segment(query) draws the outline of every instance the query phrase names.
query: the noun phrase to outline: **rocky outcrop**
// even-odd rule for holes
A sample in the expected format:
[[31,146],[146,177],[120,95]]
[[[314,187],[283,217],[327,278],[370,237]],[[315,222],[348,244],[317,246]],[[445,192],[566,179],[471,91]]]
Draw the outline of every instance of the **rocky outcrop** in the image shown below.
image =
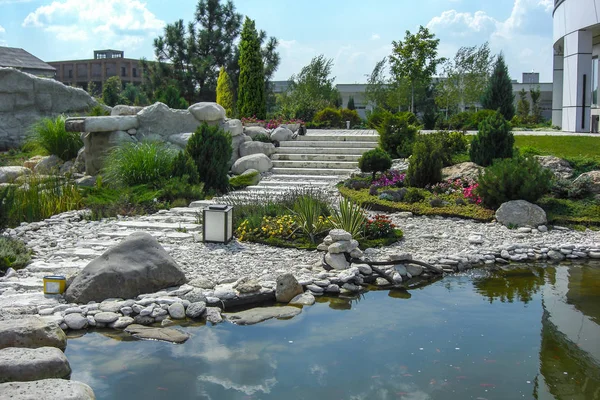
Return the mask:
[[81,89],[66,86],[53,79],[43,78],[28,74],[12,68],[0,68],[0,150],[17,147],[23,143],[26,135],[32,125],[36,123],[40,118],[49,117],[55,117],[61,114],[68,114],[83,113],[98,104],[88,93]]
[[547,219],[545,211],[541,207],[523,200],[514,200],[502,204],[495,214],[497,221],[502,224],[509,227],[526,227],[524,226],[536,227],[547,224]]
[[64,350],[66,347],[66,336],[60,327],[54,322],[47,321],[38,317],[28,317],[28,318],[3,321],[0,325],[0,349],[11,347],[38,348],[41,347],[55,347]]
[[568,179],[572,177],[573,173],[573,169],[570,164],[570,163],[563,159],[553,156],[535,156],[535,158],[542,167],[551,170],[556,177],[563,179]]
[[57,399],[66,400],[93,400],[96,398],[92,389],[87,385],[80,382],[61,379],[46,379],[29,382],[15,382],[0,384],[0,398],[4,399],[21,400]]
[[158,102],[150,106],[146,107],[137,114],[138,124],[136,135],[138,139],[146,139],[165,140],[172,135],[184,132],[194,132],[201,123],[201,120],[196,119],[190,111],[171,109],[163,103]]
[[43,347],[35,349],[10,347],[0,350],[0,383],[19,381],[30,381],[55,378],[59,379],[68,378],[71,372],[69,363],[63,352],[59,349],[52,347]]
[[260,172],[267,172],[274,166],[270,158],[264,154],[260,154],[254,154],[242,157],[236,160],[231,169],[234,174],[238,175],[244,172],[249,169],[254,169]]
[[443,179],[447,180],[466,179],[477,180],[481,171],[484,169],[480,166],[472,162],[465,162],[446,167],[442,169],[442,175]]
[[0,184],[5,183],[11,183],[21,176],[30,174],[31,170],[28,168],[20,166],[5,166],[0,168]]
[[91,301],[101,301],[108,298],[133,298],[144,293],[151,293],[167,287],[182,285],[186,282],[185,276],[179,267],[154,237],[147,233],[137,232],[129,236],[119,244],[109,249],[103,254],[91,262],[78,274],[65,293],[66,299],[71,302],[84,303]]

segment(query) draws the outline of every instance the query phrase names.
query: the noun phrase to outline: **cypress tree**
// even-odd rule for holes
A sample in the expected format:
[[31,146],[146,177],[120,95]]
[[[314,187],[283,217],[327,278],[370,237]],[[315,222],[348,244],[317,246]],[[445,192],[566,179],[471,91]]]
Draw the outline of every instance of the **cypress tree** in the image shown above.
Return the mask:
[[232,118],[234,115],[234,101],[233,86],[229,74],[225,71],[224,67],[221,67],[218,79],[217,84],[216,102],[222,106],[225,109],[227,117]]
[[237,104],[239,117],[255,117],[261,119],[266,119],[266,104],[264,74],[264,68],[258,34],[256,30],[254,21],[246,17],[241,34],[239,66],[240,70],[238,90],[238,100]]
[[347,108],[347,109],[351,110],[355,110],[355,107],[354,98],[351,96],[348,101]]
[[494,111],[499,110],[500,112],[506,120],[511,120],[515,114],[514,97],[511,80],[509,73],[502,54],[500,54],[496,61],[492,75],[489,80],[481,102],[483,107]]

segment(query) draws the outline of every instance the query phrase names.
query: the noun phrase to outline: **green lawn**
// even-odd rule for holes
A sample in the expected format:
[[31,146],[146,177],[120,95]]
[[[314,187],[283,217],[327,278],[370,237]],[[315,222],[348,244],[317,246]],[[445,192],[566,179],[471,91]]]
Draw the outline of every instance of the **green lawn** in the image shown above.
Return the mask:
[[544,155],[553,155],[560,158],[577,158],[579,157],[592,158],[600,161],[600,135],[597,137],[563,136],[515,136],[515,145],[520,148],[525,147],[532,147],[538,149]]

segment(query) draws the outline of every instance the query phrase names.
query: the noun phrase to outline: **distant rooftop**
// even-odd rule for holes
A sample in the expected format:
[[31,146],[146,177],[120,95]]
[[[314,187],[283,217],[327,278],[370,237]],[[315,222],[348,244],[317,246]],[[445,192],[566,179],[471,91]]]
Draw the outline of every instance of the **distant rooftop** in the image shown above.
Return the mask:
[[24,50],[20,48],[0,47],[0,67],[11,67],[19,69],[29,69],[46,70],[54,72],[55,68]]

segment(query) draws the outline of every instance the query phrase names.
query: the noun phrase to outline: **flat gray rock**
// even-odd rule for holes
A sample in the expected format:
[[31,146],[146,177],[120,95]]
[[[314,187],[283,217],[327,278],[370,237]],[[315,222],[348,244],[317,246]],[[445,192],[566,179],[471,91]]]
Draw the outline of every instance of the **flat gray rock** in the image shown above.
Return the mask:
[[188,340],[189,336],[187,333],[177,330],[169,328],[150,327],[136,324],[132,324],[125,328],[125,332],[129,333],[133,336],[140,339],[165,341],[173,343],[182,343]]
[[315,296],[310,293],[305,293],[298,295],[291,300],[289,304],[292,305],[310,306],[314,304],[315,302]]
[[93,390],[87,385],[80,382],[61,379],[45,379],[29,382],[13,382],[0,384],[0,398],[4,399],[21,400],[36,400],[49,399],[72,400],[94,400],[95,396]]
[[250,325],[274,318],[291,318],[301,313],[301,309],[296,307],[288,306],[281,307],[260,307],[234,313],[224,313],[223,315],[230,321],[238,325]]
[[19,382],[55,378],[59,379],[66,378],[70,375],[71,369],[68,361],[64,354],[60,349],[52,347],[43,347],[35,349],[10,347],[0,350],[0,383],[19,381]]
[[56,347],[62,350],[66,349],[66,336],[62,329],[54,322],[46,321],[39,317],[31,317],[22,319],[3,321],[0,324],[0,349],[11,347],[23,347],[27,348],[50,347]]

